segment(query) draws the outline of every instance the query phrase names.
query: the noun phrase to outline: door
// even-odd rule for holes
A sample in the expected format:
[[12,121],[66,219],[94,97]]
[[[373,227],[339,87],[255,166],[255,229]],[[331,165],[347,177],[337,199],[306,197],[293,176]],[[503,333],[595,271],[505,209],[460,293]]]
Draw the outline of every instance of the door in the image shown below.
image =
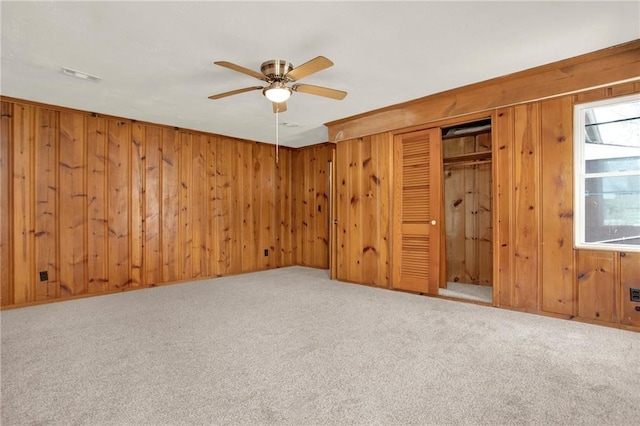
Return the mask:
[[440,248],[441,182],[441,132],[438,127],[394,136],[394,187],[393,230],[393,275],[392,288],[437,295],[439,284]]

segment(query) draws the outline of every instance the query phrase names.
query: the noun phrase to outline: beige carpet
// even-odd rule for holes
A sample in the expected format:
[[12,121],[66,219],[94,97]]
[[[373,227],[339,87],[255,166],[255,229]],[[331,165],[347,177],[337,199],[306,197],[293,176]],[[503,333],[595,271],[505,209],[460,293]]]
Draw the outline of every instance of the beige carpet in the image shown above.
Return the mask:
[[638,333],[327,280],[327,271],[295,267],[1,312],[1,425],[222,425],[445,424],[628,425],[640,423],[640,337]]

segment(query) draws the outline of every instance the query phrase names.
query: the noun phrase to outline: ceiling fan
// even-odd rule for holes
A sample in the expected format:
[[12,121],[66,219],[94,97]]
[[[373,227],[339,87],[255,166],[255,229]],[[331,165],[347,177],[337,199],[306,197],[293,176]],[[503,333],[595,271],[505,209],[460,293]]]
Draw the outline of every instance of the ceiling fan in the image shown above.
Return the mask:
[[215,64],[253,77],[266,82],[268,86],[253,86],[213,95],[207,98],[213,100],[255,90],[262,90],[264,96],[272,102],[274,113],[286,111],[286,101],[294,91],[341,100],[346,97],[347,92],[329,88],[306,84],[295,84],[288,87],[288,83],[297,81],[312,74],[333,66],[333,62],[323,56],[319,56],[297,67],[293,67],[290,62],[282,60],[271,60],[264,62],[261,66],[261,73],[252,70],[226,61],[218,61],[213,63]]

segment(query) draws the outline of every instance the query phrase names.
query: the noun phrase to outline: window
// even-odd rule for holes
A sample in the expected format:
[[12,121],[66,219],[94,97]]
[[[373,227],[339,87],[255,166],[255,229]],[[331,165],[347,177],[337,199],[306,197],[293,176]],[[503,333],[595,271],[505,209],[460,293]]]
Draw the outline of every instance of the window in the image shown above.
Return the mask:
[[575,235],[576,247],[636,251],[640,251],[640,95],[630,96],[585,104],[575,105],[575,136],[574,140],[575,164]]

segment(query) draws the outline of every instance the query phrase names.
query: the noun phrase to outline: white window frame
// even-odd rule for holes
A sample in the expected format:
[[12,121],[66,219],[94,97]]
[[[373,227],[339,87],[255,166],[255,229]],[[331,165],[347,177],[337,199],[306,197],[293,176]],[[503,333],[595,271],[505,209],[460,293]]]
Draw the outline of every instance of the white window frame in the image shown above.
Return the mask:
[[[594,249],[612,251],[619,251],[640,252],[640,246],[618,243],[613,244],[597,243],[590,243],[585,241],[585,183],[587,174],[585,168],[585,142],[586,138],[585,129],[585,110],[596,107],[634,102],[640,102],[640,94],[613,98],[592,102],[574,105],[574,191],[574,244],[575,248],[584,249]],[[616,172],[606,173],[606,175],[611,177],[620,176],[640,175],[640,170],[636,172]],[[598,177],[590,173],[590,177]]]

